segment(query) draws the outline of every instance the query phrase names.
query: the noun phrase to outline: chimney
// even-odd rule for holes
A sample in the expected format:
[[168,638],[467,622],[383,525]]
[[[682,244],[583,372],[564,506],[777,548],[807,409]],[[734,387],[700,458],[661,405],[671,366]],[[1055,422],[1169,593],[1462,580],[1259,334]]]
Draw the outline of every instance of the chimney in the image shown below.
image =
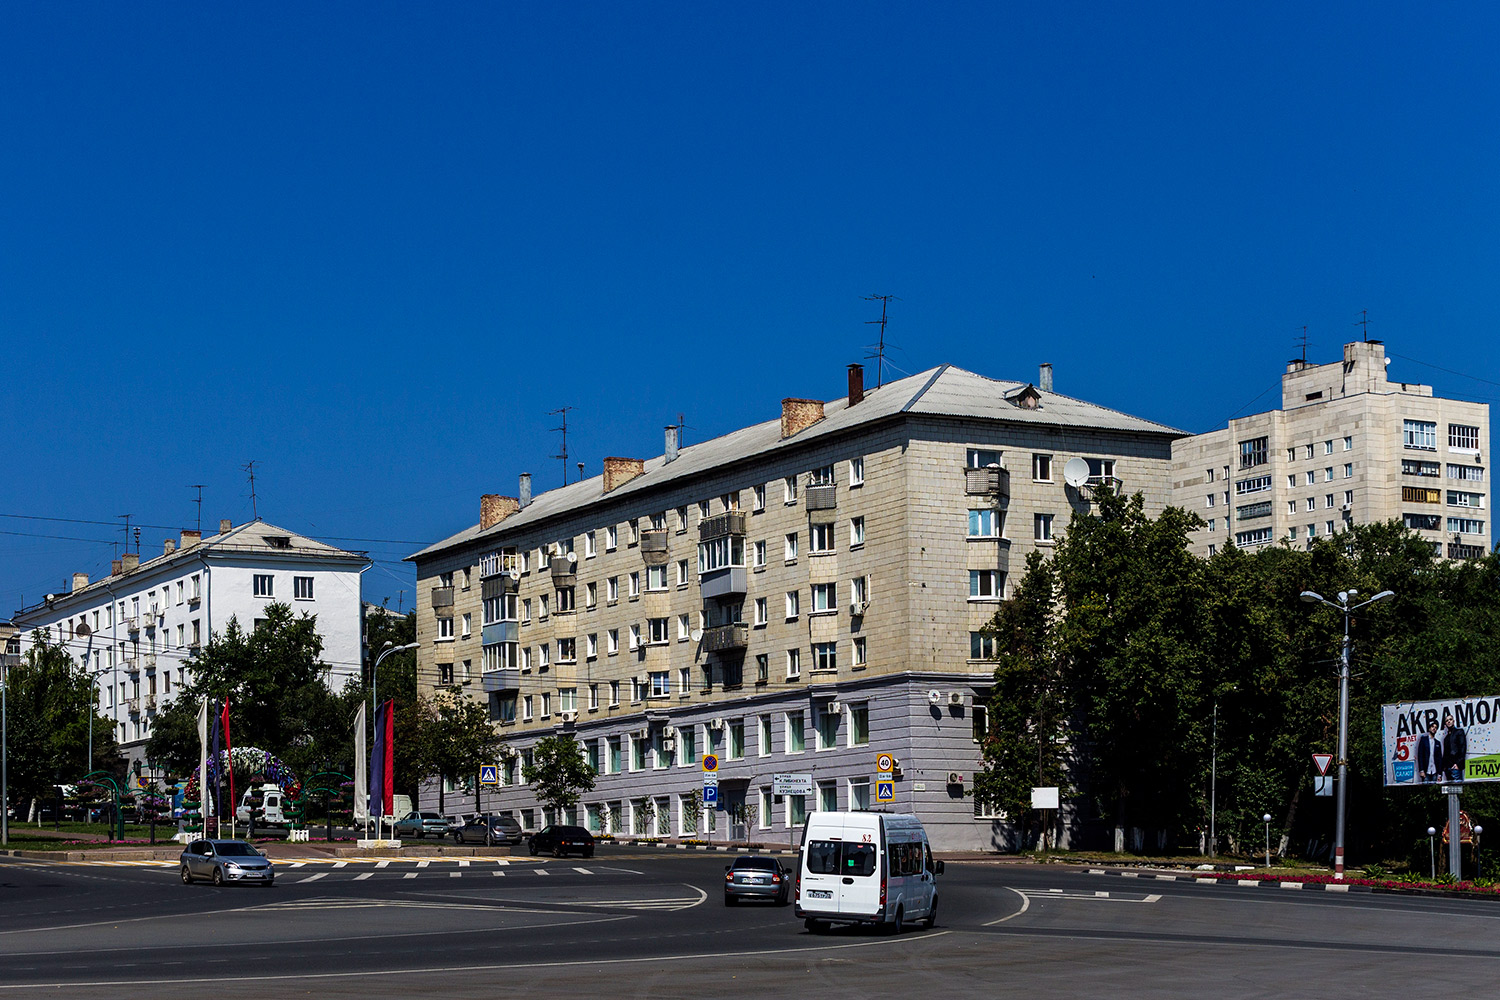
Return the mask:
[[480,519],[480,530],[486,530],[498,524],[521,509],[521,503],[518,499],[495,494],[485,494],[481,496]]
[[221,519],[219,523],[219,533],[222,534],[228,533],[233,527],[231,519]]
[[820,401],[803,399],[787,398],[782,400],[781,435],[782,440],[791,437],[824,418],[824,404]]
[[136,571],[139,567],[140,558],[138,553],[127,553],[122,554],[121,565],[122,573],[130,573]]
[[863,366],[859,364],[849,364],[848,369],[848,381],[847,406],[851,407],[861,402],[864,396],[863,381]]
[[1053,392],[1053,367],[1051,363],[1043,363],[1040,365],[1039,380],[1039,388],[1045,392]]
[[176,542],[171,539],[165,539],[164,542],[163,555],[172,555],[176,550]]
[[182,529],[180,533],[179,547],[183,549],[188,549],[198,544],[201,540],[201,530],[191,529]]
[[72,575],[72,581],[71,592],[75,593],[87,587],[89,583],[89,578],[87,573],[83,572],[74,572]]
[[616,457],[605,457],[603,467],[603,492],[609,493],[644,473],[644,461],[639,459]]
[[519,477],[519,504],[522,509],[529,506],[532,501],[532,477],[530,473],[522,473]]
[[119,576],[122,571],[122,561],[119,559],[113,559],[111,562],[111,576]]
[[679,443],[679,428],[674,425],[669,425],[665,429],[664,464],[674,461],[678,457]]

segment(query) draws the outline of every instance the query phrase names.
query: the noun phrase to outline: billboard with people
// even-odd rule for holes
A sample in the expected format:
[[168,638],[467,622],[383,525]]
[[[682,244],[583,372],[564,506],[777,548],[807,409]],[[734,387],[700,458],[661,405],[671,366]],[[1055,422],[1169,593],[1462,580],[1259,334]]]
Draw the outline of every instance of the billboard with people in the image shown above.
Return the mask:
[[1382,707],[1382,721],[1385,783],[1388,787],[1500,780],[1500,697],[1482,697],[1390,704]]

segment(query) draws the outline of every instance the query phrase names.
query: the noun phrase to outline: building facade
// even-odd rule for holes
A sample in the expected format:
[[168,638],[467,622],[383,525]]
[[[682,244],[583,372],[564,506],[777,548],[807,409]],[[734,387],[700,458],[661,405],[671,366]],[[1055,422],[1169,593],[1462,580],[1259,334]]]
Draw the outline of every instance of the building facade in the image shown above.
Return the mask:
[[[1052,392],[1048,367],[1040,385],[996,381],[946,365],[866,392],[858,366],[851,366],[849,396],[832,402],[784,399],[780,417],[683,449],[669,427],[662,456],[648,460],[606,458],[603,474],[532,498],[527,475],[516,498],[484,495],[478,524],[412,556],[418,575],[419,685],[428,691],[452,686],[486,702],[509,747],[496,788],[469,791],[473,779],[423,790],[421,808],[512,813],[527,829],[561,818],[614,834],[769,840],[795,837],[808,810],[876,807],[917,813],[941,848],[1005,846],[1012,828],[966,791],[980,757],[993,648],[982,632],[1032,551],[1046,551],[1103,483],[1143,494],[1153,514],[1168,502],[1171,441],[1179,431]],[[562,732],[578,739],[598,773],[597,785],[570,817],[547,817],[520,774],[536,739]],[[812,795],[772,795],[773,774],[811,775]],[[717,755],[719,808],[703,808],[703,755]],[[888,800],[876,782],[876,756],[891,753],[898,767]]]
[[1447,558],[1476,558],[1488,552],[1491,544],[1485,452],[1488,432],[1488,405],[1434,397],[1431,386],[1390,380],[1383,343],[1371,341],[1346,344],[1342,362],[1319,365],[1292,360],[1282,376],[1282,408],[1231,420],[1226,428],[1177,440],[1173,446],[1173,504],[1199,513],[1207,524],[1190,539],[1193,552],[1206,557],[1232,541],[1240,549],[1281,542],[1303,545],[1353,524],[1398,520],[1427,539],[1437,554]]
[[183,529],[178,539],[165,539],[161,554],[142,563],[139,553],[128,553],[112,563],[110,576],[91,583],[85,573],[74,573],[70,593],[52,596],[14,616],[24,651],[44,633],[53,644],[61,644],[96,681],[99,713],[112,719],[123,754],[140,759],[156,718],[191,678],[193,658],[208,639],[235,618],[246,631],[253,628],[268,603],[281,602],[316,616],[330,687],[340,688],[348,678],[359,676],[361,657],[361,574],[369,562],[362,554],[339,549],[258,520],[236,526],[225,520],[216,534],[204,539],[199,531]]

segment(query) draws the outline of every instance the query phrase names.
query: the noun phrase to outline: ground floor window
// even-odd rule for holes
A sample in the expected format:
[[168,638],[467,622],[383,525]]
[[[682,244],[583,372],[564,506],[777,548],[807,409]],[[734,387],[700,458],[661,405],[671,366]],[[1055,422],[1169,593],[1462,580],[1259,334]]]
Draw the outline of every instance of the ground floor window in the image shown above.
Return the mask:
[[603,827],[603,818],[602,807],[598,804],[591,804],[587,806],[587,825],[591,833],[598,834],[604,832]]
[[832,812],[837,811],[837,787],[834,781],[823,781],[818,784],[819,811]]
[[861,778],[859,779],[850,779],[848,783],[849,806],[851,810],[869,809],[870,805],[869,796],[869,779]]
[[616,834],[623,830],[623,804],[619,801],[609,803],[608,820],[608,828],[606,832]]
[[762,829],[770,828],[774,819],[774,802],[771,790],[767,787],[762,787],[759,793],[760,804],[758,825]]
[[793,827],[800,827],[805,823],[807,816],[807,807],[806,796],[798,795],[796,796],[786,796],[789,824]]

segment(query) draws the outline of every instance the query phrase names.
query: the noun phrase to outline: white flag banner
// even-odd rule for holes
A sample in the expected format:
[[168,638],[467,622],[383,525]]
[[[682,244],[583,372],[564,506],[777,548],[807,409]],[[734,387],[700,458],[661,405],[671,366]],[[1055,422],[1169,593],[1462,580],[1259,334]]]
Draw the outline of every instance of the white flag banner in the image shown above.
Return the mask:
[[369,814],[368,795],[368,758],[366,728],[366,707],[362,702],[354,720],[354,795],[353,818],[356,823],[366,822]]
[[[206,818],[211,815],[213,806],[208,787],[209,779],[208,759],[209,755],[208,742],[209,710],[207,697],[203,697],[197,722],[200,743],[199,766],[199,795],[201,803],[200,815]],[[203,835],[207,836],[206,825]]]

